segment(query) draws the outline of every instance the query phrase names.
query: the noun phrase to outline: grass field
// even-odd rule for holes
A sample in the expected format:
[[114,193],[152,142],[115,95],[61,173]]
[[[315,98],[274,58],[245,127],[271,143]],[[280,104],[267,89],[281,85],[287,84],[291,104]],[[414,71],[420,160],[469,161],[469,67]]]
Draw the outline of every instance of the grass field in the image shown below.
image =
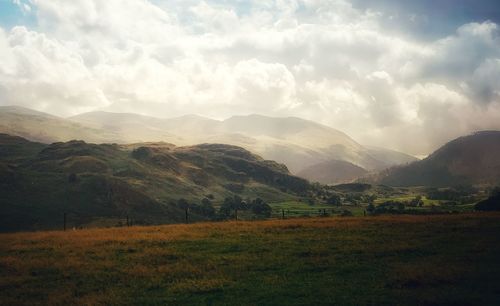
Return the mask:
[[79,230],[81,231],[0,234],[0,305],[7,305],[258,305],[496,305],[500,304],[500,214],[459,214],[432,216],[386,216],[359,218],[317,218],[244,222],[228,222],[162,226]]

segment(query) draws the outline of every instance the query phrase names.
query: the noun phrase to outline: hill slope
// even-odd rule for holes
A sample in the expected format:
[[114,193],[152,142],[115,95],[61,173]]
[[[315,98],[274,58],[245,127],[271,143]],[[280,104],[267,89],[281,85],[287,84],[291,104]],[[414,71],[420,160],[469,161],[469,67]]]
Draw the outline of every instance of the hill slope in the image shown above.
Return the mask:
[[[306,180],[290,175],[285,166],[259,157],[242,148],[227,145],[205,144],[187,147],[178,147],[165,143],[148,143],[129,145],[103,144],[91,144],[80,141],[61,142],[48,145],[33,143],[21,138],[0,134],[0,186],[3,194],[0,200],[0,230],[60,228],[64,212],[71,214],[71,218],[78,220],[76,225],[87,224],[101,218],[109,219],[123,218],[128,214],[141,222],[152,223],[180,222],[184,220],[184,212],[174,204],[181,197],[197,203],[208,194],[214,195],[215,201],[221,202],[224,197],[237,193],[242,197],[261,197],[267,200],[288,199],[307,191],[310,185]],[[204,219],[202,215],[193,214],[192,219]]]
[[448,186],[462,184],[496,184],[500,183],[500,131],[483,131],[471,135],[458,138],[446,144],[422,161],[418,161],[405,166],[392,168],[379,174],[371,179],[379,183],[394,186],[415,186],[419,185],[438,186]]
[[85,139],[86,141],[98,143],[109,142],[124,142],[124,138],[119,134],[108,130],[87,126],[83,124],[25,108],[12,106],[0,106],[0,133],[20,136],[29,140],[45,143],[61,141],[67,141],[73,139]]
[[333,184],[344,183],[352,181],[368,173],[365,169],[348,162],[336,160],[332,160],[314,165],[303,170],[296,175],[306,178],[313,182],[317,182],[329,184]]
[[[417,160],[406,154],[385,149],[375,148],[366,148],[358,143],[341,131],[310,121],[294,117],[276,118],[259,115],[236,116],[220,121],[192,115],[169,119],[160,119],[136,115],[135,121],[141,121],[140,125],[132,124],[128,121],[116,118],[131,116],[128,114],[118,114],[99,112],[80,114],[70,119],[82,123],[91,123],[99,127],[109,127],[114,131],[119,130],[128,125],[135,126],[129,135],[133,135],[139,131],[152,135],[160,130],[167,131],[178,138],[169,137],[159,138],[173,143],[186,145],[206,142],[225,143],[243,147],[266,158],[286,164],[292,173],[298,173],[302,170],[320,163],[329,161],[333,159],[345,161],[370,170],[379,170],[386,167]],[[342,173],[342,169],[332,169],[332,171]],[[350,180],[351,176],[342,179]]]
[[267,159],[275,160],[281,163],[285,163],[293,174],[314,165],[334,159],[348,162],[369,170],[379,170],[413,158],[407,155],[386,150],[374,150],[366,148],[341,131],[313,122],[293,117],[285,118],[276,118],[257,115],[237,116],[221,121],[190,115],[177,118],[163,119],[134,114],[99,112],[86,113],[66,119],[20,108],[0,107],[0,132],[21,136],[31,140],[49,143],[56,141],[68,141],[72,139],[82,139],[89,142],[102,143],[129,143],[151,141],[163,141],[183,145],[192,145],[206,142],[224,143],[239,146],[256,153]]

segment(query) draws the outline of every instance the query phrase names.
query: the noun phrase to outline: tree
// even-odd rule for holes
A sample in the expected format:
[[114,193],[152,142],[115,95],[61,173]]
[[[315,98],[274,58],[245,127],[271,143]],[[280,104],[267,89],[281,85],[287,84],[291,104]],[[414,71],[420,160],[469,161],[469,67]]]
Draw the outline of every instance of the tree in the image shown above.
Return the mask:
[[183,198],[179,198],[177,202],[177,206],[182,209],[185,209],[189,207],[189,204],[187,200]]
[[70,173],[68,177],[68,182],[71,183],[75,183],[78,179],[77,175],[74,173]]
[[216,211],[215,210],[211,201],[207,198],[203,198],[201,201],[200,210],[201,214],[208,217],[212,217],[214,216]]
[[221,205],[219,209],[219,214],[225,217],[231,216],[230,215],[232,207],[232,200],[230,197],[226,197]]
[[254,214],[263,216],[268,217],[270,217],[272,212],[272,208],[265,202],[261,199],[260,198],[256,198],[256,199],[252,201],[250,205],[251,209]]
[[245,204],[242,200],[242,198],[236,195],[233,197],[227,197],[225,198],[223,203],[220,208],[219,211],[220,214],[226,217],[230,216],[232,210],[238,210],[243,209],[245,208]]
[[377,195],[373,194],[369,195],[367,195],[366,198],[367,203],[372,204],[373,204],[376,199],[377,199]]
[[367,206],[366,210],[369,214],[373,214],[375,211],[375,207],[373,203],[371,203]]
[[340,206],[342,202],[341,199],[341,198],[338,194],[334,193],[332,194],[330,194],[327,199],[327,204],[331,205]]
[[416,207],[422,207],[424,203],[422,199],[422,197],[423,196],[419,195],[417,196],[413,199],[410,201],[409,206]]

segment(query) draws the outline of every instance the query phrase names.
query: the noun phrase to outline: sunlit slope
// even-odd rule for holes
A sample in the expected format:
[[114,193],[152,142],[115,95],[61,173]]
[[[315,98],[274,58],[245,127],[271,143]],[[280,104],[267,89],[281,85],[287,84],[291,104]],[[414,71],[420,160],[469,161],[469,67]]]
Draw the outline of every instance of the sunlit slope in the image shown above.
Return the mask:
[[30,140],[46,143],[61,141],[67,141],[73,139],[85,139],[86,141],[98,143],[112,141],[115,142],[123,142],[124,139],[122,135],[111,130],[96,128],[62,118],[20,107],[10,106],[0,106],[0,133],[15,135],[23,137]]
[[408,155],[387,150],[375,150],[366,148],[341,131],[310,121],[292,117],[284,118],[277,118],[258,115],[236,116],[222,121],[191,115],[175,118],[163,119],[135,114],[99,112],[86,113],[66,119],[24,109],[4,107],[0,109],[0,117],[4,118],[0,128],[0,132],[22,136],[32,140],[48,143],[55,141],[65,141],[77,139],[98,143],[129,143],[151,141],[163,141],[180,145],[192,145],[202,143],[224,143],[243,147],[264,157],[286,164],[292,173],[298,173],[302,170],[318,164],[334,160],[346,161],[367,170],[377,170],[414,159]]
[[484,131],[467,136],[461,137],[447,143],[428,157],[421,161],[415,162],[406,166],[396,167],[383,172],[371,178],[371,181],[384,184],[396,186],[414,186],[418,185],[437,186],[449,186],[463,184],[496,184],[500,183],[500,131]]
[[352,181],[367,174],[366,170],[349,162],[336,160],[333,160],[321,163],[320,163],[307,168],[298,173],[297,175],[308,179],[313,182],[324,182],[328,184],[334,184],[351,182]]
[[[405,161],[415,159],[405,154],[388,150],[375,151],[364,147],[342,132],[332,128],[306,120],[294,117],[280,118],[269,117],[260,115],[236,116],[220,121],[192,115],[169,119],[160,119],[135,115],[137,119],[130,118],[131,114],[118,114],[99,112],[81,114],[70,119],[87,124],[91,123],[102,128],[108,128],[113,131],[120,131],[131,130],[127,137],[143,133],[142,139],[154,138],[153,141],[159,138],[178,144],[194,144],[206,142],[226,143],[243,147],[268,159],[276,160],[286,164],[292,173],[297,173],[304,169],[317,164],[335,159],[349,162],[369,170],[381,169],[394,164],[399,164],[402,156],[406,156]],[[169,134],[162,136],[161,131],[165,131]],[[395,161],[391,162],[393,156]]]
[[[127,143],[138,142],[144,142],[163,141],[182,145],[193,144],[193,138],[178,136],[182,133],[174,134],[175,130],[171,127],[176,126],[167,120],[153,117],[127,113],[91,112],[79,115],[70,118],[71,121],[80,123],[86,126],[90,126],[102,130],[110,131],[116,134]],[[188,124],[188,121],[183,121],[183,124]],[[110,138],[107,142],[111,142]]]

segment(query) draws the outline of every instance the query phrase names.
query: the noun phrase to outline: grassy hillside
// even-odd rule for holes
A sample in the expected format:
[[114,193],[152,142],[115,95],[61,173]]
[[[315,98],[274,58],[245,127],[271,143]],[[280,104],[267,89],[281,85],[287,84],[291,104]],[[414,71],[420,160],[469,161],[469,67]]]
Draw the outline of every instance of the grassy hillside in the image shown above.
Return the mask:
[[500,235],[500,214],[465,214],[459,215],[417,217],[413,216],[352,218],[323,218],[257,222],[230,222],[181,225],[84,230],[79,231],[0,234],[0,305],[290,305],[496,305],[500,298]]
[[395,167],[382,172],[376,176],[368,179],[367,181],[379,183],[394,186],[451,186],[463,184],[496,184],[500,183],[500,131],[483,131],[471,135],[458,138],[444,145],[424,160],[415,162],[405,166]]
[[[225,197],[237,194],[244,198],[263,197],[266,201],[289,200],[305,193],[310,187],[306,180],[290,175],[286,167],[275,162],[265,160],[241,148],[235,146],[206,144],[188,147],[178,147],[165,143],[148,143],[129,145],[103,144],[89,144],[82,141],[61,142],[48,145],[30,142],[18,137],[0,134],[0,164],[2,195],[0,199],[0,230],[39,229],[62,228],[63,214],[68,213],[69,227],[92,224],[98,219],[109,225],[115,225],[128,216],[141,223],[164,223],[185,221],[185,210],[177,205],[177,199],[184,198],[193,203],[200,203],[201,199],[209,195],[215,203],[222,202]],[[193,221],[206,218],[194,212],[190,216]]]

